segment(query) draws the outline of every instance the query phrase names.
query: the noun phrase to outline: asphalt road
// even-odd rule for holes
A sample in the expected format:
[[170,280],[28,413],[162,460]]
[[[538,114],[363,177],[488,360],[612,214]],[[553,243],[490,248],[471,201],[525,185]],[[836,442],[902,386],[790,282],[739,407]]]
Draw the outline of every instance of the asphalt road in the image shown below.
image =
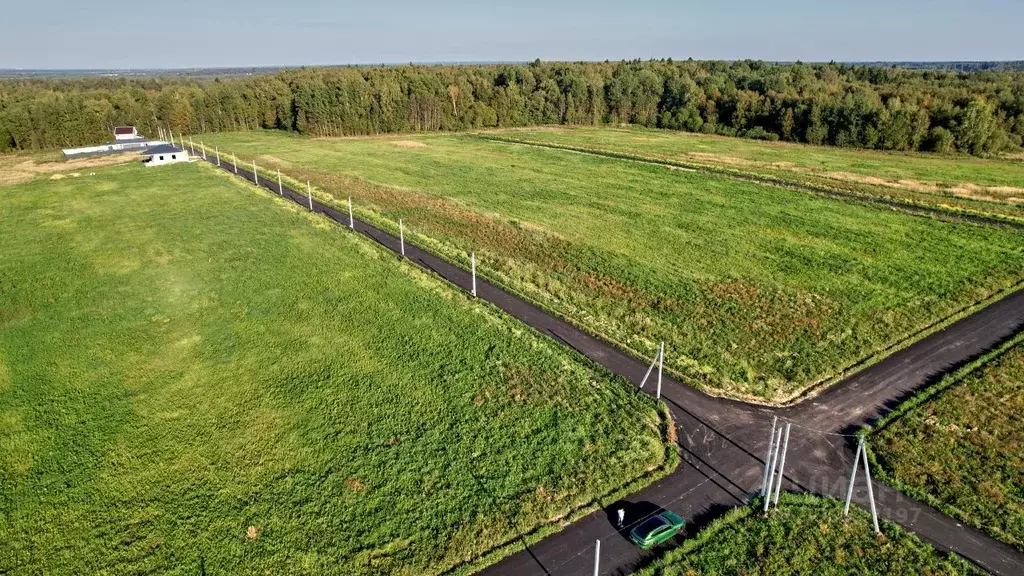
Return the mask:
[[[746,504],[759,490],[773,415],[792,424],[783,489],[844,498],[855,447],[851,432],[889,411],[914,392],[991,349],[1024,328],[1024,290],[994,303],[835,385],[814,398],[788,408],[773,409],[705,395],[666,376],[661,394],[674,416],[683,463],[668,477],[575,523],[481,572],[488,575],[593,575],[594,540],[601,539],[601,574],[628,574],[654,555],[634,547],[616,527],[613,516],[618,508],[627,508],[627,525],[661,507],[678,512],[696,529],[731,508]],[[880,515],[911,530],[937,548],[958,553],[995,575],[1024,575],[1024,554],[908,497],[876,480],[872,483]],[[476,294],[527,324],[574,349],[634,383],[640,383],[650,360],[639,360],[479,278]],[[468,292],[472,281],[469,272],[406,242],[406,258]],[[358,219],[353,228],[398,254],[399,239]],[[258,184],[307,208],[309,200],[304,194],[262,179]],[[313,210],[348,228],[349,215],[313,200]],[[867,507],[867,492],[861,475],[853,499],[859,505]],[[239,165],[237,175],[253,182],[253,174]],[[233,167],[222,158],[222,168],[232,173]]]

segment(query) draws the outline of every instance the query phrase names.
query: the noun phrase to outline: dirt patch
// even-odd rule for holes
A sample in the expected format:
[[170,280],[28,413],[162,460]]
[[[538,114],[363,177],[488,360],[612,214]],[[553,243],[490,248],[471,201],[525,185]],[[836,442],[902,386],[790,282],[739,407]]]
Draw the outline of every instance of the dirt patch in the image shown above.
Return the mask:
[[400,140],[391,142],[392,145],[401,148],[415,148],[426,147],[426,144],[419,142],[407,140]]
[[6,166],[7,162],[0,161],[0,187],[17,184],[30,181],[38,175],[45,174],[53,174],[49,179],[58,180],[66,176],[70,173],[75,176],[79,176],[82,169],[100,167],[126,163],[141,158],[135,153],[121,154],[64,161],[40,161],[32,158],[26,159],[11,158],[10,164]]
[[246,531],[246,539],[252,541],[257,540],[259,536],[261,531],[261,527],[250,525]]

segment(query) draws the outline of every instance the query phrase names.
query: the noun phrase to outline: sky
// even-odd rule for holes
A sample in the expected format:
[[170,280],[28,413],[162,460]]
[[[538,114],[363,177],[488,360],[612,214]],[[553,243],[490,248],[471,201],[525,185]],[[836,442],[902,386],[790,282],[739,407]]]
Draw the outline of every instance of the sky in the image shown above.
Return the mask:
[[327,65],[426,62],[470,62],[546,60],[607,60],[660,58],[873,61],[1024,60],[1020,28],[1024,20],[1024,0],[865,0],[843,2],[802,0],[675,0],[545,0],[488,1],[444,0],[337,1],[317,0],[176,0],[172,2],[51,0],[5,0],[0,12],[0,68],[47,69],[149,68]]

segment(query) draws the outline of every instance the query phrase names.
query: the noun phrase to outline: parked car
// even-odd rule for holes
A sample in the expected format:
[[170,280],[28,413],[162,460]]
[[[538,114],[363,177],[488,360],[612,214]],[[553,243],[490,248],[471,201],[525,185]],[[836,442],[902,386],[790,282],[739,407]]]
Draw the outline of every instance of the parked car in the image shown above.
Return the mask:
[[632,542],[643,549],[649,549],[672,538],[684,528],[685,522],[681,517],[671,511],[663,510],[641,523],[630,531],[629,537]]

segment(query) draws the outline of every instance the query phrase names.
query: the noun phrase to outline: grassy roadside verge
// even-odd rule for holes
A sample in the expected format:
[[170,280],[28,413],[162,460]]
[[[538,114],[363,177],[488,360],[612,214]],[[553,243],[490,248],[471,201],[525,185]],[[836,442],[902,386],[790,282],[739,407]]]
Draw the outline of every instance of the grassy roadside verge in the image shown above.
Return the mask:
[[888,521],[881,522],[883,536],[874,535],[867,511],[853,506],[849,519],[842,517],[842,503],[836,500],[807,495],[787,495],[780,497],[779,507],[763,517],[756,503],[731,511],[636,573],[640,576],[677,576],[773,574],[808,576],[823,574],[876,574],[899,575],[939,574],[982,575],[981,571],[959,557],[941,554],[909,532]]
[[1020,415],[1024,407],[1024,333],[1021,333],[912,397],[865,431],[871,441],[868,453],[880,477],[895,488],[940,510],[964,523],[986,531],[995,538],[1024,550],[1024,457],[1021,452],[1024,441],[1024,422]]

